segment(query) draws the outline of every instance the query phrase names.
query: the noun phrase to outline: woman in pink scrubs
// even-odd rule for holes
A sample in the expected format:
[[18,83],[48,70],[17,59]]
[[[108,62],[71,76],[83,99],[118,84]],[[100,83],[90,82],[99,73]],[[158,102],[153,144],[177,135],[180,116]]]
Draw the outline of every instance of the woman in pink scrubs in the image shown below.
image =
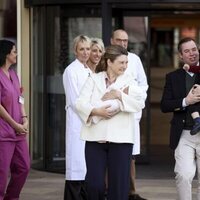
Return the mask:
[[[22,95],[22,91],[17,74],[11,67],[11,65],[16,63],[17,51],[14,43],[10,41],[6,40],[0,40],[0,200],[18,200],[20,193],[28,175],[30,167],[30,160],[26,136],[28,132],[28,120],[25,112],[24,105],[24,100]],[[10,172],[10,179],[8,185],[7,183],[9,174]]]

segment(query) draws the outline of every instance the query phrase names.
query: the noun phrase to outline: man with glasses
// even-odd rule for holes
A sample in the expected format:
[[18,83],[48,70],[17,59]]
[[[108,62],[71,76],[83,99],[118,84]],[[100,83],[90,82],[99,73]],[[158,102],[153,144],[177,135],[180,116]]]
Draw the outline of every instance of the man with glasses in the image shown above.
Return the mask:
[[[135,130],[134,137],[135,135],[135,140],[133,148],[131,165],[130,167],[130,171],[131,185],[129,193],[129,200],[146,200],[136,193],[135,184],[135,172],[136,174],[135,165],[135,155],[141,154],[140,153],[140,125],[139,125],[142,114],[142,112],[140,112],[135,114],[135,118],[133,119],[133,123],[135,123]],[[127,68],[125,73],[131,73],[137,82],[139,87],[140,85],[146,92],[148,88],[147,80],[142,63],[140,59],[136,54],[129,52],[128,53],[128,68]],[[128,35],[126,31],[122,29],[116,29],[112,34],[111,40],[110,41],[112,45],[119,45],[127,49],[128,45]]]

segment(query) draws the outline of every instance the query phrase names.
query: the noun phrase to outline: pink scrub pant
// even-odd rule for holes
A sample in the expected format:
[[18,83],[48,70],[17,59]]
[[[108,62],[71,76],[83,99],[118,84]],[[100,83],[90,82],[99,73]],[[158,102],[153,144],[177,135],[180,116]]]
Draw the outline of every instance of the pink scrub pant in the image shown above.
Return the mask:
[[[28,175],[30,167],[30,160],[28,147],[27,142],[26,140],[23,140],[19,141],[12,142],[8,141],[4,141],[4,142],[0,141],[0,200],[18,200],[19,198],[20,193]],[[7,182],[10,171],[10,180],[8,184],[8,186]],[[7,185],[7,190],[6,188]]]

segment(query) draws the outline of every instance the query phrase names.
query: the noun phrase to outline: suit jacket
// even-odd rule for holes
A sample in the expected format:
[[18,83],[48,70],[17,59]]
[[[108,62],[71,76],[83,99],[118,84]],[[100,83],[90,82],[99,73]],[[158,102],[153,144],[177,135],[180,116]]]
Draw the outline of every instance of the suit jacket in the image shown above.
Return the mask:
[[79,97],[76,102],[76,107],[79,114],[84,123],[81,133],[81,139],[88,141],[106,141],[118,143],[134,143],[134,133],[133,112],[139,112],[145,106],[146,92],[138,86],[133,77],[129,74],[125,74],[117,78],[115,85],[124,85],[129,84],[129,93],[128,95],[122,92],[121,91],[122,97],[122,111],[117,114],[110,119],[104,119],[100,121],[96,124],[92,124],[89,117],[91,112],[94,107],[93,105],[102,98],[106,90],[105,75],[105,71],[97,74],[91,74],[83,87]]
[[[186,74],[185,70],[181,68],[173,72],[167,74],[166,77],[166,82],[164,88],[163,95],[161,101],[161,108],[162,112],[166,113],[169,112],[173,112],[173,116],[171,121],[170,136],[170,146],[173,150],[177,147],[182,131],[183,130],[186,116],[187,108],[182,106],[183,99],[187,96],[186,91]],[[197,79],[199,75],[200,74],[197,74]]]

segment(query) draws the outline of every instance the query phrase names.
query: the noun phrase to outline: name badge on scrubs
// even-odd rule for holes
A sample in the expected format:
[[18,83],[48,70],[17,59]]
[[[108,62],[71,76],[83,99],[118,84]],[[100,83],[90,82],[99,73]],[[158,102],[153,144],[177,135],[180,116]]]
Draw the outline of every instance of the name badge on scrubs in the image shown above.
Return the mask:
[[24,97],[20,96],[19,97],[19,103],[24,104]]

